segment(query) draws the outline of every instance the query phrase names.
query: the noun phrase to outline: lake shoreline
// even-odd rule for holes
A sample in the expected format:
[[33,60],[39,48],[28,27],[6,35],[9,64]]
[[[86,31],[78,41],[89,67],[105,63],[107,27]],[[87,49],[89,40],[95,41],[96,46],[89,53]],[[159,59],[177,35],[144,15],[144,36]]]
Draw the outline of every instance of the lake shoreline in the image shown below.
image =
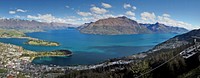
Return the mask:
[[[27,54],[29,58],[30,56],[31,59],[28,61],[32,62],[35,58],[44,57],[58,57],[67,56],[68,57],[73,55],[73,52],[72,52],[68,50],[55,50],[55,51],[41,52],[30,52],[24,53],[22,54]],[[23,58],[23,55],[22,56]],[[26,57],[26,56],[25,55],[25,57]]]
[[[37,59],[32,63],[38,64],[42,64],[46,65],[53,64],[62,66],[75,65],[79,64],[82,65],[96,64],[101,62],[106,61],[111,58],[115,58],[122,57],[134,54],[148,50],[153,46],[161,42],[176,34],[141,34],[127,35],[111,36],[105,35],[107,36],[99,35],[93,35],[83,34],[79,32],[75,29],[65,29],[63,30],[53,30],[42,32],[40,32],[26,33],[27,36],[39,39],[40,40],[55,41],[60,43],[63,45],[57,46],[37,46],[27,45],[23,43],[27,41],[26,38],[24,41],[23,37],[15,39],[10,39],[8,40],[4,39],[0,40],[5,43],[8,43],[20,46],[28,50],[39,52],[44,51],[50,51],[62,49],[66,49],[75,52],[72,57],[66,58],[58,57],[54,58],[54,57],[47,58],[47,57],[41,59]],[[154,37],[159,35],[160,39],[154,38]],[[51,62],[47,60],[52,59]],[[17,40],[21,38],[23,40]],[[59,62],[55,61],[59,59]],[[140,44],[138,45],[136,47],[136,44]],[[62,35],[65,34],[65,36]],[[156,44],[155,42],[156,39]],[[67,61],[69,62],[64,62]]]

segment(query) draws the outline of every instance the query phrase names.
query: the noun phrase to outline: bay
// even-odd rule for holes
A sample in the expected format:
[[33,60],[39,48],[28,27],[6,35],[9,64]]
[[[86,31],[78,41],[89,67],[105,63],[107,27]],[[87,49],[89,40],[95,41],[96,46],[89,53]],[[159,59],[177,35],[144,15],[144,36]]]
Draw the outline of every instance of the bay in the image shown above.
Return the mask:
[[38,64],[42,64],[49,65],[51,64],[63,66],[68,65],[90,64],[93,64],[105,61],[106,60],[113,58],[121,57],[130,55],[146,51],[150,49],[154,46],[177,35],[178,34],[142,34],[122,35],[103,35],[83,34],[81,33],[77,30],[73,28],[69,28],[71,29],[55,30],[51,30],[44,32],[39,32],[27,33],[25,34],[31,37],[40,39],[44,40],[53,41],[59,42],[61,45],[56,47],[50,46],[52,47],[42,46],[35,46],[23,44],[23,43],[27,41],[27,39],[20,39],[12,38],[8,39],[2,38],[1,37],[0,42],[8,43],[20,46],[28,50],[32,50],[37,52],[42,51],[49,51],[63,49],[71,50],[74,54],[70,57],[43,57],[35,58],[32,63]]

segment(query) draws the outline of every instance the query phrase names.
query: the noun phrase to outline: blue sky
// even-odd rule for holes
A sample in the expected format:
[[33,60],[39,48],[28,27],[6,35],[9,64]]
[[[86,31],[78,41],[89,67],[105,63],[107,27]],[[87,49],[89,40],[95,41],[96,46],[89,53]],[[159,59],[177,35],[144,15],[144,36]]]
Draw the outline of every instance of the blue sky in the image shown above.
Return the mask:
[[200,26],[200,16],[197,14],[200,14],[200,11],[199,6],[200,0],[0,0],[0,17],[3,18],[16,18],[32,20],[37,20],[43,22],[59,22],[63,23],[82,24],[87,22],[96,21],[96,20],[111,17],[126,16],[141,23],[153,23],[158,22],[169,25],[173,26],[177,26],[184,27],[190,29],[199,28]]

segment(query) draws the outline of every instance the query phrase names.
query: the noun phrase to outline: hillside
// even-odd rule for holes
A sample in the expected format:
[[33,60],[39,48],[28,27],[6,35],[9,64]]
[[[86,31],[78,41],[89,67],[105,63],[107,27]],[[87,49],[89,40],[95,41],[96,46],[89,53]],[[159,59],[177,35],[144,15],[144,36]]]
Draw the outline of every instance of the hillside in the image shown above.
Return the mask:
[[[110,62],[114,61],[125,60],[133,60],[135,61],[128,64],[116,64],[109,66],[104,67],[100,67],[95,69],[82,70],[66,71],[66,75],[60,76],[57,78],[67,78],[65,77],[74,78],[100,78],[132,78],[136,77],[143,78],[186,78],[190,77],[195,78],[199,76],[200,75],[199,70],[200,63],[199,56],[200,58],[200,53],[198,53],[188,59],[184,59],[183,57],[179,55],[177,56],[180,52],[192,45],[193,45],[192,36],[199,36],[200,32],[200,29],[196,30],[194,30],[184,34],[175,36],[175,37],[168,40],[160,44],[159,44],[152,49],[146,52],[141,53],[141,54],[129,56],[121,58],[113,59],[109,60]],[[147,56],[146,57],[140,58],[136,58],[137,56],[142,54]],[[152,71],[150,71],[163,63],[166,63],[164,64],[158,68]],[[169,45],[173,45],[175,46],[171,47],[164,48]],[[169,61],[168,62],[169,59],[173,59]],[[180,43],[183,42],[185,43]]]
[[89,23],[85,23],[85,24],[79,27],[79,29],[81,33],[92,34],[110,35],[114,35],[127,34],[141,34],[158,33],[183,33],[188,31],[187,29],[179,27],[167,26],[163,24],[158,23],[154,24],[140,24],[136,21],[130,19],[124,16],[123,17],[111,18],[103,19],[97,20],[99,21]]
[[156,51],[162,49],[171,49],[182,46],[182,45],[186,45],[192,42],[193,42],[193,40],[192,36],[196,36],[200,37],[200,29],[196,29],[196,30],[189,31],[188,33],[183,33],[185,34],[178,35],[164,42],[157,45],[150,51],[148,52]]
[[7,38],[12,37],[13,38],[26,37],[25,33],[15,30],[8,30],[0,29],[0,38]]

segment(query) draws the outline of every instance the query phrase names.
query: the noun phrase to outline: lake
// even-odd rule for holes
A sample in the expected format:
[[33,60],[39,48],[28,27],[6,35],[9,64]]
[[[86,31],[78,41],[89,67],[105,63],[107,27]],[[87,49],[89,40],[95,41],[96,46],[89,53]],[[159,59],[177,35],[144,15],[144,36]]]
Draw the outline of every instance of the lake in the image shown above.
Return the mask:
[[44,64],[48,65],[53,64],[63,66],[68,65],[89,64],[93,64],[97,63],[102,62],[111,58],[114,58],[126,56],[146,51],[150,49],[154,46],[177,35],[178,34],[143,34],[123,35],[99,35],[83,34],[78,31],[78,30],[71,28],[70,29],[56,30],[50,30],[46,32],[40,32],[26,33],[28,36],[44,40],[53,41],[59,42],[62,45],[54,47],[53,46],[49,47],[45,46],[37,46],[27,45],[23,43],[27,41],[27,39],[18,39],[14,38],[8,39],[0,38],[0,42],[8,43],[20,46],[28,50],[31,50],[39,52],[40,51],[49,51],[53,50],[64,49],[71,50],[74,54],[70,57],[40,57],[33,60],[33,63],[38,64]]

